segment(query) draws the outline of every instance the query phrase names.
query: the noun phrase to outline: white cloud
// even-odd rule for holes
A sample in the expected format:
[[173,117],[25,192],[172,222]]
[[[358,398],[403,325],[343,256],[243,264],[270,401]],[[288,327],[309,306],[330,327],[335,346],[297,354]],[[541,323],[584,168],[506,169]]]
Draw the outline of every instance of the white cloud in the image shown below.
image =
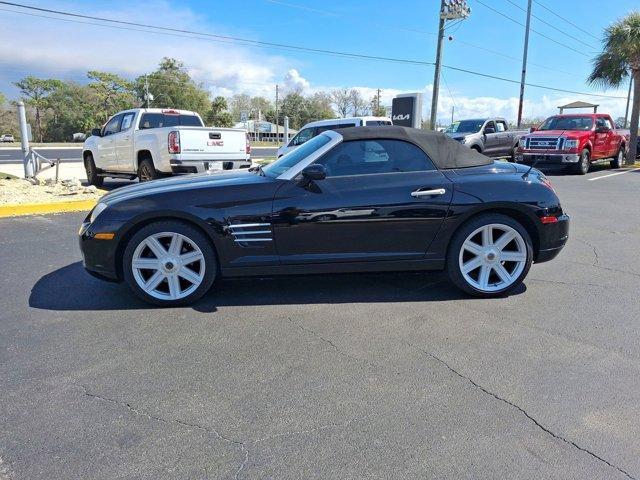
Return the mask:
[[309,81],[300,75],[296,69],[290,69],[284,76],[283,80],[285,89],[289,91],[298,91],[303,92],[309,89],[310,85]]
[[[178,36],[70,22],[3,12],[3,26],[0,30],[0,43],[5,51],[11,52],[11,56],[0,59],[0,79],[19,78],[30,74],[42,77],[48,76],[66,79],[82,78],[88,69],[105,70],[132,77],[154,70],[165,55],[182,60],[194,79],[201,82],[215,94],[245,93],[273,96],[273,79],[292,65],[281,57],[239,45],[209,41],[187,35]],[[198,31],[224,31],[218,27],[203,24],[197,15],[187,8],[161,0],[149,0],[145,2],[112,2],[107,9],[91,12],[97,16],[158,25],[170,25],[174,28]],[[56,3],[54,8],[61,10],[78,11],[78,3]],[[0,82],[0,90],[5,88]]]

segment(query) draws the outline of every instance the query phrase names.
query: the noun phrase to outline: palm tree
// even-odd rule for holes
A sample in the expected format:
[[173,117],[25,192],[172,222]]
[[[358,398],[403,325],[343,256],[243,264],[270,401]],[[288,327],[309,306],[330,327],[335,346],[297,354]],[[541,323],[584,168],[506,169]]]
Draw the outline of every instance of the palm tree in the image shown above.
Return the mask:
[[631,158],[627,158],[627,163],[633,163],[635,159],[635,151],[637,143],[640,112],[640,11],[634,11],[610,25],[604,32],[604,49],[593,61],[593,70],[588,79],[589,83],[605,87],[620,87],[630,76],[633,80],[634,87],[631,120],[630,146],[629,150]]

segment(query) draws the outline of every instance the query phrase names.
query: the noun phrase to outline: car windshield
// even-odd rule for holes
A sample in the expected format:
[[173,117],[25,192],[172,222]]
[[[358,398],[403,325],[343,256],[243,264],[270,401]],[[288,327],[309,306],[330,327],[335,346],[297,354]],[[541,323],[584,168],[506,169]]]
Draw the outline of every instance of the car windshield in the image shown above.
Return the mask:
[[589,116],[554,116],[547,119],[541,124],[538,130],[544,131],[545,130],[572,130],[587,131],[591,129],[593,125],[593,118]]
[[463,120],[461,121],[453,122],[445,131],[445,133],[474,133],[479,132],[483,125],[485,120]]
[[265,175],[275,178],[282,174],[317,150],[325,145],[331,140],[330,136],[324,134],[320,134],[290,152],[286,154],[276,161],[270,164],[262,169]]

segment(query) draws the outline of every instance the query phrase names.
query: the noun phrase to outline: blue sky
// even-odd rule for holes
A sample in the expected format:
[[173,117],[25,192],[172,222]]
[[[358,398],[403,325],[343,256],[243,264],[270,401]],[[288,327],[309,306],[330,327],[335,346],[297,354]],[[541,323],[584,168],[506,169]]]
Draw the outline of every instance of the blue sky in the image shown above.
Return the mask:
[[[229,95],[241,92],[271,96],[277,82],[285,90],[301,87],[305,92],[340,87],[357,87],[368,97],[378,88],[383,89],[383,100],[388,103],[394,94],[406,91],[425,91],[425,106],[430,102],[433,67],[353,59],[235,43],[224,43],[111,28],[13,13],[4,10],[0,12],[0,43],[8,54],[0,58],[0,90],[12,97],[17,95],[10,82],[27,74],[82,80],[87,69],[105,69],[133,77],[152,69],[164,54],[181,58],[193,75],[215,94]],[[172,2],[161,0],[97,2],[41,1],[24,0],[28,4],[55,9],[258,40],[370,55],[434,61],[439,0],[380,1],[327,1],[281,0],[223,1],[199,0]],[[600,92],[585,84],[604,26],[637,7],[637,0],[617,0],[606,7],[594,0],[541,0],[533,2],[533,14],[559,28],[557,30],[533,18],[532,29],[553,39],[531,32],[527,81],[569,90],[624,96],[627,90]],[[478,0],[467,0],[472,9],[470,18],[448,28],[444,52],[444,64],[519,80],[524,28],[482,5]],[[452,104],[461,116],[493,114],[514,118],[519,86],[445,69],[439,110],[441,119],[449,116]],[[624,114],[625,99],[593,98],[527,87],[525,117],[552,114],[557,104],[578,99],[596,101],[615,116]],[[526,0],[481,0],[498,11],[524,24]],[[542,4],[596,36],[586,34],[543,9]]]

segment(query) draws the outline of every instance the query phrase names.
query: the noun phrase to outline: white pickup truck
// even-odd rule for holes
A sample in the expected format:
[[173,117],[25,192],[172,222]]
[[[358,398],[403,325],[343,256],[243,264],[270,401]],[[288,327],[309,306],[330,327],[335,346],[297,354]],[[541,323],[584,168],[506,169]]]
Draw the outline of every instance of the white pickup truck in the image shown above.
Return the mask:
[[105,177],[124,178],[132,179],[138,177],[140,181],[152,180],[167,175],[251,167],[250,146],[245,129],[206,127],[198,114],[190,111],[167,109],[139,108],[120,112],[111,117],[102,128],[92,130],[92,134],[83,144],[83,156],[88,183],[98,186],[102,184]]

